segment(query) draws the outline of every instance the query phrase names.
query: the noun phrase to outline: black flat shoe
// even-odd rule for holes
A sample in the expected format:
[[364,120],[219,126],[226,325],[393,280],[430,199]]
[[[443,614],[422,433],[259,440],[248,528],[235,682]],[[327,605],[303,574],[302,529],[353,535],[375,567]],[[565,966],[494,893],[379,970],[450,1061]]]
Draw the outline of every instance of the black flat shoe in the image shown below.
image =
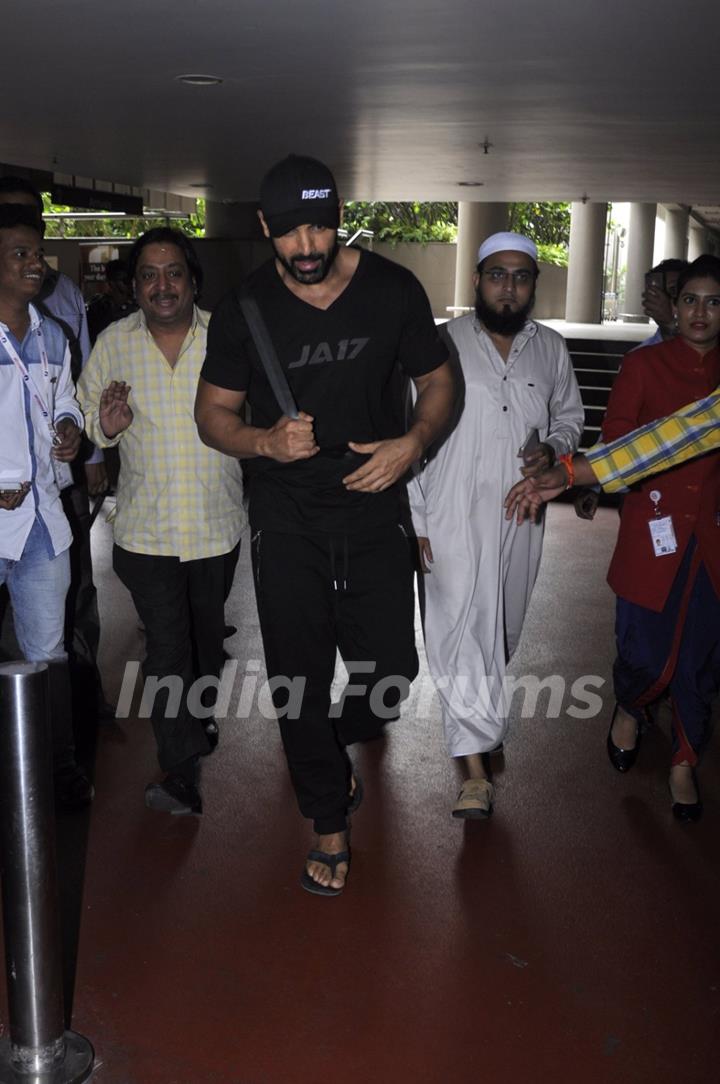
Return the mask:
[[696,823],[701,819],[703,812],[703,805],[700,799],[695,773],[693,771],[692,776],[698,798],[694,803],[684,803],[675,801],[671,785],[670,792],[673,800],[672,805],[672,812],[675,819],[682,823]]
[[693,803],[685,803],[673,802],[672,807],[672,812],[676,820],[683,823],[696,823],[701,819],[703,812],[703,805],[701,801]]
[[145,790],[145,805],[151,809],[176,815],[202,814],[202,802],[201,797],[195,785],[181,776],[172,773],[167,775],[163,781],[149,784]]
[[615,707],[607,737],[606,744],[608,756],[611,764],[617,771],[624,773],[628,772],[633,766],[637,758],[641,737],[641,732],[639,726],[636,732],[636,742],[634,747],[628,750],[623,749],[614,744],[612,737],[612,730],[619,706]]

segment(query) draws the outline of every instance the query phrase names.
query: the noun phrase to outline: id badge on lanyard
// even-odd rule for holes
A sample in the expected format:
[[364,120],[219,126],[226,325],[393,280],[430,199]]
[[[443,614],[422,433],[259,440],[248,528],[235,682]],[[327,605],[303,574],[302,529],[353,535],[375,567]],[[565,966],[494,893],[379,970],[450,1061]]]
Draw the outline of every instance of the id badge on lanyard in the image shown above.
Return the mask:
[[656,557],[674,554],[677,550],[677,544],[671,515],[663,516],[660,511],[659,503],[662,495],[660,491],[652,490],[649,496],[654,505],[654,516],[648,522],[654,553]]
[[[48,428],[53,446],[58,446],[62,439],[57,432],[50,409],[29,371],[5,333],[0,330],[0,343],[20,374],[36,403]],[[69,464],[58,460],[51,456],[51,464],[56,483],[60,490],[67,488],[73,484],[73,475]],[[37,336],[41,363],[45,385],[49,389],[52,382],[49,373],[49,362],[41,327],[38,325],[34,332]]]

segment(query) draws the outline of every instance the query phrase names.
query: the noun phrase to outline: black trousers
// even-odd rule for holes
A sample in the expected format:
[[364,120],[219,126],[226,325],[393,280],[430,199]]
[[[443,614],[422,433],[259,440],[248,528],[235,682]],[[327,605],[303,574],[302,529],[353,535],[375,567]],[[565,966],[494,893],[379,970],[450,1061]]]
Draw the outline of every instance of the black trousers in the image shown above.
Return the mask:
[[[413,566],[409,540],[399,526],[360,536],[301,535],[259,531],[252,538],[252,558],[257,602],[269,681],[282,685],[272,692],[285,752],[301,813],[312,820],[319,834],[345,830],[350,768],[345,746],[377,736],[386,722],[397,717],[399,706],[419,668],[414,635]],[[329,701],[338,649],[351,676],[339,712]],[[299,679],[303,686],[301,701],[283,682]]]
[[130,592],[146,633],[146,655],[142,668],[144,677],[168,678],[178,674],[182,681],[182,696],[178,713],[174,717],[168,714],[169,689],[159,690],[153,702],[151,718],[158,749],[158,760],[163,771],[171,772],[174,767],[193,756],[206,753],[209,748],[202,721],[191,714],[187,704],[187,693],[194,679],[207,676],[220,677],[224,663],[224,607],[230,562],[237,563],[239,544],[229,554],[184,562],[175,557],[147,555],[128,551],[116,545],[113,549],[113,566],[117,575]]

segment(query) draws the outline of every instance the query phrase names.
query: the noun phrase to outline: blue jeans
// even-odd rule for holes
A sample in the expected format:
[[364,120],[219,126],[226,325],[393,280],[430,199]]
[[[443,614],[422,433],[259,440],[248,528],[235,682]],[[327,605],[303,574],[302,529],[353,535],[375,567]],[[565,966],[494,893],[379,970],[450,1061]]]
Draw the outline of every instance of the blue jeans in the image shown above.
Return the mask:
[[47,532],[36,518],[19,561],[0,557],[0,584],[6,584],[12,605],[16,636],[24,658],[31,662],[47,662],[53,736],[53,751],[56,768],[74,760],[74,745],[72,731],[72,712],[66,651],[64,647],[65,600],[70,582],[70,567],[69,550],[53,558],[48,551]]
[[47,532],[36,518],[19,561],[0,557],[0,584],[6,583],[12,604],[16,636],[26,661],[64,661],[67,657],[63,646],[65,614],[65,600],[70,583],[70,563],[68,550],[51,559],[46,544]]

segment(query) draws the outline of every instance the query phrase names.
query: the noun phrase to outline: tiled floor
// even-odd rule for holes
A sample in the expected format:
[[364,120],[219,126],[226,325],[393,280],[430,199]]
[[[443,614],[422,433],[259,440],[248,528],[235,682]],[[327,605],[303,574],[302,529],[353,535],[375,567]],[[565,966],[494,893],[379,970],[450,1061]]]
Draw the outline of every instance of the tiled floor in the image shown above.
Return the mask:
[[[679,827],[672,819],[666,785],[668,746],[666,719],[647,737],[636,769],[625,778],[612,771],[603,748],[611,710],[613,597],[603,581],[617,523],[615,511],[602,508],[594,525],[579,522],[568,505],[550,509],[545,559],[513,673],[566,680],[558,704],[514,702],[514,722],[504,759],[496,765],[497,806],[492,821],[464,824],[449,818],[457,778],[443,751],[438,712],[421,675],[401,721],[392,726],[386,740],[358,751],[367,797],[353,824],[353,862],[347,890],[338,900],[309,896],[298,886],[308,832],[296,810],[274,725],[263,718],[251,689],[262,654],[245,553],[227,615],[240,631],[228,644],[239,664],[235,691],[218,752],[204,764],[204,817],[170,818],[144,809],[143,787],[156,773],[149,723],[132,717],[101,726],[97,746],[95,803],[89,820],[65,818],[59,827],[72,1025],[96,1044],[98,1084],[259,1084],[500,1082],[504,1084],[712,1084],[719,1079],[720,960],[718,950],[720,776],[717,740],[701,769],[706,816],[698,826]],[[94,530],[96,568],[104,621],[102,663],[109,695],[118,696],[125,662],[141,658],[142,639],[129,598],[109,571],[109,527],[99,522]],[[598,715],[581,719],[578,679],[597,674]],[[249,718],[236,718],[244,680],[243,700],[254,704]]]

